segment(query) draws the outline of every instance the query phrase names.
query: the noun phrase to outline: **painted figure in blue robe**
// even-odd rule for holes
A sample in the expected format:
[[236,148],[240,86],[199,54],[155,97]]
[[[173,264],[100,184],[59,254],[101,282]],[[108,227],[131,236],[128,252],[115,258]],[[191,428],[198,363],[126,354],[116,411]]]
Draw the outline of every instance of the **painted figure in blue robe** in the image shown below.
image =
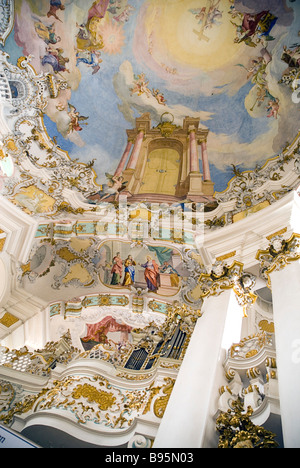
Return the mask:
[[97,73],[100,69],[100,65],[99,65],[102,61],[101,56],[101,52],[96,50],[92,52],[88,51],[78,51],[76,55],[77,60],[76,63],[77,67],[80,63],[83,63],[92,68],[93,72],[92,73],[93,75]]
[[50,8],[47,14],[48,19],[51,16],[55,17],[57,20],[61,21],[61,19],[56,14],[58,10],[65,10],[65,6],[62,4],[61,0],[50,0]]
[[123,286],[130,286],[134,284],[135,280],[135,266],[136,264],[131,255],[128,255],[128,256],[124,263],[125,267],[125,275],[123,283]]
[[47,64],[51,65],[55,73],[62,72],[66,71],[69,72],[66,67],[66,63],[68,63],[70,58],[66,58],[62,56],[63,49],[59,48],[55,49],[50,46],[46,49],[48,54],[43,57],[42,58],[42,62],[41,62],[43,66]]

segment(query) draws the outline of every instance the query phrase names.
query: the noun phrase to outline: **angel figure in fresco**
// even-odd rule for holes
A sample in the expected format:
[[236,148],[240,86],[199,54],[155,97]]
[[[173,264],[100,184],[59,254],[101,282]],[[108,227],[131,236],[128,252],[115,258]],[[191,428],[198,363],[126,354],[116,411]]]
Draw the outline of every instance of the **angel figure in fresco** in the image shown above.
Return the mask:
[[197,34],[200,40],[204,40],[209,41],[209,38],[204,34],[205,30],[210,29],[214,26],[217,26],[221,24],[219,20],[223,18],[223,12],[219,11],[220,0],[208,0],[208,3],[206,7],[202,7],[197,9],[190,9],[189,11],[194,15],[198,22],[201,26],[201,31],[194,30],[195,34]]
[[61,0],[50,0],[50,8],[47,14],[47,17],[53,16],[53,17],[62,22],[60,18],[56,14],[58,10],[65,10],[65,6],[62,4]]
[[266,70],[268,65],[272,60],[272,58],[269,53],[265,52],[265,53],[256,59],[252,59],[248,67],[243,66],[245,65],[240,64],[236,65],[247,71],[247,80],[251,79],[252,83],[260,88],[267,89],[268,84],[267,81],[267,74]]
[[83,63],[89,67],[92,68],[92,75],[96,74],[100,69],[100,64],[102,61],[101,56],[101,52],[98,50],[88,51],[90,50],[78,50],[76,54],[76,66],[80,65],[79,64],[79,63]]
[[68,103],[69,107],[68,115],[70,118],[69,129],[69,133],[73,132],[74,131],[81,131],[82,129],[79,122],[84,121],[85,121],[89,118],[88,117],[82,116],[79,115],[79,113],[73,105],[69,104]]
[[145,270],[144,274],[147,285],[147,287],[150,292],[156,292],[159,286],[159,267],[157,263],[153,260],[151,256],[147,256],[147,260],[145,264],[141,265]]
[[269,101],[267,109],[268,113],[269,112],[267,116],[269,118],[274,117],[276,120],[278,117],[280,107],[279,100],[277,97],[277,99],[273,99]]
[[113,19],[119,23],[123,23],[128,22],[130,18],[130,14],[134,11],[134,7],[133,7],[130,5],[126,5],[125,9],[118,15],[113,17]]
[[36,20],[34,23],[35,30],[40,39],[42,39],[47,45],[50,44],[56,44],[61,41],[61,40],[60,36],[57,36],[55,32],[55,23],[52,24],[48,26],[44,24],[39,20]]
[[89,50],[90,46],[91,46],[90,35],[86,24],[83,23],[79,25],[80,24],[76,23],[78,30],[76,37],[76,50],[78,51],[82,51]]
[[195,15],[195,19],[199,21],[197,22],[200,24],[202,24],[203,20],[204,20],[206,11],[206,7],[201,7],[203,8],[192,9],[188,10],[194,15]]
[[134,87],[130,89],[131,93],[131,97],[134,93],[137,93],[139,97],[140,96],[145,93],[147,97],[151,97],[151,92],[148,87],[149,81],[148,82],[144,73],[139,74],[141,75],[135,75],[134,80]]
[[128,256],[124,263],[125,269],[125,276],[123,282],[123,286],[130,286],[134,284],[135,282],[135,267],[136,263],[133,259],[131,255],[128,255]]
[[251,62],[251,66],[247,69],[248,75],[247,74],[247,79],[251,78],[251,82],[258,85],[263,86],[267,85],[266,76],[266,68],[268,64],[262,56],[255,59],[254,58]]
[[121,9],[122,0],[110,0],[109,3],[109,7],[108,5],[107,11],[113,15],[117,15],[117,13],[119,13]]
[[114,176],[111,175],[106,172],[106,176],[108,180],[108,183],[101,186],[101,190],[96,193],[89,196],[87,201],[91,204],[99,203],[112,196],[114,196],[114,201],[118,201],[119,194],[126,186],[128,182],[124,182],[124,178],[122,175]]
[[94,2],[88,12],[88,16],[86,25],[88,32],[89,36],[90,46],[93,50],[97,49],[98,50],[103,48],[104,46],[101,28],[102,25],[107,13],[107,9],[109,5],[109,0],[99,0]]
[[254,111],[255,106],[261,107],[264,102],[268,99],[267,111],[268,113],[267,117],[269,118],[273,117],[277,119],[279,113],[280,103],[279,99],[274,97],[269,91],[268,87],[266,86],[257,86],[257,95],[256,100],[252,107],[249,111]]
[[[80,24],[76,23],[78,30],[76,37],[76,50],[79,54],[83,51],[89,51],[90,53],[94,53],[104,48],[103,38],[101,32],[101,25],[104,17],[105,17],[109,3],[109,0],[100,0],[94,2],[88,12],[87,22]],[[99,57],[94,57],[89,58],[98,61],[99,66]]]
[[157,102],[162,105],[166,105],[166,101],[162,93],[157,89],[153,89],[152,91],[152,95],[156,98]]
[[[235,43],[241,43],[243,42],[247,45],[251,47],[256,47],[261,41],[263,37],[268,41],[275,40],[270,34],[278,19],[277,17],[276,17],[268,11],[263,11],[257,14],[251,14],[247,13],[242,15],[242,23],[240,26],[232,21],[232,24],[236,26],[237,37],[235,39]],[[256,42],[253,40],[256,39]]]
[[54,73],[65,72],[65,71],[69,73],[71,72],[66,68],[66,63],[70,62],[69,61],[69,58],[63,57],[62,52],[63,54],[63,49],[59,48],[53,48],[52,46],[48,46],[46,50],[47,54],[45,56],[41,57],[42,62],[41,62],[43,66],[47,65],[47,64],[51,66],[54,72]]

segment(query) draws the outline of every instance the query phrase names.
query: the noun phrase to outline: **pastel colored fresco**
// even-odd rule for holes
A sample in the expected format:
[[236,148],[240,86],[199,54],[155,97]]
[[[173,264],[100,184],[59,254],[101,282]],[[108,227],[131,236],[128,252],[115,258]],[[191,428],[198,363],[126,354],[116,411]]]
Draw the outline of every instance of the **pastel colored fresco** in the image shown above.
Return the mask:
[[84,0],[16,0],[14,29],[2,47],[10,56],[11,63],[15,64],[20,56],[32,56],[31,63],[37,73],[48,72],[67,81],[68,87],[60,92],[58,98],[49,100],[44,116],[46,130],[69,155],[71,159],[86,163],[92,162],[99,185],[106,182],[106,173],[114,173],[127,142],[126,130],[135,127],[135,119],[145,113],[150,113],[152,125],[157,127],[163,115],[170,112],[176,125],[181,125],[186,116],[201,118],[201,126],[209,129],[208,148],[212,179],[217,191],[223,191],[232,177],[233,166],[243,170],[261,166],[269,159],[279,154],[296,135],[299,128],[299,102],[293,98],[293,82],[298,78],[300,65],[299,2],[290,0],[102,0],[95,2]]

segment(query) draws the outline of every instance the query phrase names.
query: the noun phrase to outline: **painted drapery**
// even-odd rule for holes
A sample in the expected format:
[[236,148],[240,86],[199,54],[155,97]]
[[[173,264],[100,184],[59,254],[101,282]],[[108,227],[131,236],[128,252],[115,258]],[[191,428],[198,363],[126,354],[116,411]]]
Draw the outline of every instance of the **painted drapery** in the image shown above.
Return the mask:
[[87,332],[85,337],[81,339],[83,345],[86,343],[92,343],[95,345],[99,343],[104,344],[108,342],[107,334],[110,332],[112,333],[117,332],[121,332],[120,341],[123,342],[128,342],[128,336],[131,331],[131,327],[125,324],[121,324],[116,321],[113,317],[109,316],[99,322],[92,324],[87,324]]

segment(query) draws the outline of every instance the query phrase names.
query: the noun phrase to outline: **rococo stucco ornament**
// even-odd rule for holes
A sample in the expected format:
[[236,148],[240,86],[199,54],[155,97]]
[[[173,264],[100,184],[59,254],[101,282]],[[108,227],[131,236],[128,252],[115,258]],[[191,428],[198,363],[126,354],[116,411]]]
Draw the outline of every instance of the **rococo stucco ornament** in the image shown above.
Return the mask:
[[284,268],[292,262],[296,261],[300,259],[300,234],[295,233],[286,241],[282,235],[278,235],[271,239],[270,243],[267,249],[258,251],[256,258],[260,263],[260,273],[263,278],[267,281],[267,286],[271,289],[271,279],[270,274],[274,271],[278,271]]

